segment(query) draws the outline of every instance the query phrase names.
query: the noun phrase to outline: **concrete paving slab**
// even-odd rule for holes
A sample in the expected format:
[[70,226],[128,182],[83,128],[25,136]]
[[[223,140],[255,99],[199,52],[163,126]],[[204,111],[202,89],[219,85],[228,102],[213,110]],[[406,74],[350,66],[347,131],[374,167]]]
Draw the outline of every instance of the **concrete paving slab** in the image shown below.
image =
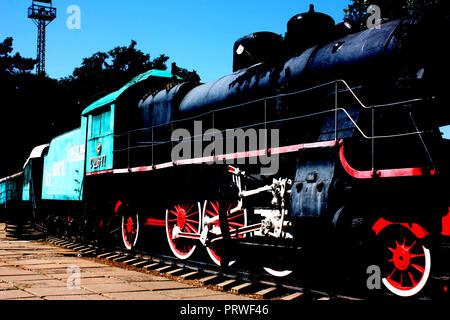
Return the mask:
[[19,261],[15,262],[15,265],[32,265],[47,264],[54,263],[54,260],[46,259],[26,259],[22,260],[17,260]]
[[83,268],[94,268],[105,267],[105,265],[101,263],[93,262],[86,260],[78,258],[61,258],[59,259],[58,260],[58,264],[63,265],[76,265]]
[[118,279],[106,277],[95,277],[91,278],[81,278],[80,281],[82,286],[88,284],[109,284],[126,283],[123,281]]
[[7,261],[18,261],[23,258],[25,257],[19,254],[17,255],[13,255],[6,257],[2,258],[2,260]]
[[202,288],[197,288],[193,287],[195,288],[188,288],[176,290],[166,290],[162,293],[168,296],[178,300],[183,299],[187,299],[187,300],[195,298],[206,298],[212,296],[212,295],[216,297],[213,297],[219,299],[219,296],[227,296],[229,295],[218,291],[213,291],[208,289]]
[[25,270],[19,268],[9,267],[0,267],[0,276],[15,275],[34,275],[38,273],[36,273],[31,271]]
[[49,287],[47,288],[56,287],[67,287],[67,282],[65,282],[60,280],[50,279],[46,280],[23,281],[18,281],[13,283],[17,286],[17,287],[22,289],[29,288],[36,288]]
[[[98,272],[94,273],[86,272],[82,272],[81,271],[80,276],[81,279],[108,277],[108,275],[104,273]],[[63,280],[67,280],[68,277],[72,275],[71,274],[64,272],[66,273],[57,273],[47,274],[48,277],[55,279]]]
[[164,280],[166,281],[157,281],[135,282],[130,282],[133,284],[147,290],[154,291],[176,290],[189,288],[193,288],[192,287],[186,284],[173,281],[166,279]]
[[82,295],[95,294],[92,292],[90,292],[82,288],[78,289],[70,289],[66,287],[57,287],[47,288],[43,287],[45,288],[27,288],[26,291],[31,294],[40,297],[57,296],[78,295]]
[[4,299],[8,301],[12,300],[25,301],[40,300],[42,300],[40,301],[45,300],[38,297],[33,296],[29,297],[24,297],[18,298]]
[[62,265],[52,262],[54,263],[44,264],[37,264],[25,265],[19,264],[19,267],[30,270],[36,270],[55,269],[68,269],[66,268],[70,265]]
[[133,282],[137,282],[156,281],[167,281],[168,279],[164,277],[155,275],[142,273],[138,272],[133,272],[129,273],[123,273],[111,274],[110,276],[124,281]]
[[48,296],[43,299],[46,300],[58,300],[58,301],[62,300],[66,301],[67,300],[77,300],[75,301],[82,300],[112,300],[112,298],[110,298],[97,294],[91,294],[87,295],[76,295],[56,296]]
[[173,298],[162,294],[158,292],[140,291],[142,292],[132,292],[110,293],[105,293],[104,296],[117,300],[173,300]]
[[121,269],[121,268],[109,266],[107,265],[100,265],[99,267],[83,268],[81,268],[82,274],[83,272],[88,273],[98,273],[106,275],[110,276],[109,275],[112,273],[117,274],[115,273],[120,273],[127,270],[125,270]]
[[13,285],[10,283],[6,283],[0,282],[0,291],[6,290],[15,289],[14,285]]
[[[239,300],[239,296],[196,287],[169,279],[159,275],[121,268],[101,261],[76,256],[74,251],[50,245],[28,241],[11,241],[4,238],[0,231],[0,300],[7,299],[32,300],[159,300],[191,299],[195,300],[222,299]],[[80,267],[80,289],[71,289],[67,284],[67,279],[74,274],[67,270],[72,266]]]
[[0,300],[5,299],[22,298],[33,297],[33,295],[24,291],[16,289],[17,290],[4,290],[0,291]]
[[127,283],[101,283],[99,284],[88,284],[82,285],[82,289],[83,288],[92,292],[103,293],[124,292],[128,292],[145,291],[147,290],[143,288],[136,285],[131,284]]
[[28,281],[43,280],[52,279],[44,275],[36,274],[32,274],[30,275],[14,275],[0,276],[0,280],[8,282],[23,281]]
[[[57,278],[61,278],[61,279],[69,277],[72,273],[71,268],[69,268],[73,265],[66,267],[62,267],[50,269],[45,269],[35,270],[45,275]],[[92,277],[105,276],[109,276],[112,274],[114,274],[114,270],[102,270],[102,268],[92,268],[95,270],[91,272],[91,268],[80,268],[80,273],[81,277]]]
[[25,254],[22,252],[23,253],[11,252],[12,251],[2,252],[0,250],[0,257],[4,257],[17,256],[21,256]]
[[62,267],[60,268],[48,269],[44,269],[34,270],[37,271],[40,273],[50,277],[53,274],[60,274],[64,272],[66,272],[69,276],[73,273],[66,267]]
[[203,295],[195,297],[193,295],[185,300],[224,300],[233,301],[237,300],[240,301],[244,301],[255,300],[249,297],[235,295],[223,294],[211,295],[213,294],[206,296]]
[[53,253],[56,251],[52,250],[39,250],[39,248],[5,248],[3,246],[0,250],[0,256],[3,255],[11,254],[12,253],[18,253],[26,255],[31,255],[37,252],[38,251],[42,253],[43,254]]

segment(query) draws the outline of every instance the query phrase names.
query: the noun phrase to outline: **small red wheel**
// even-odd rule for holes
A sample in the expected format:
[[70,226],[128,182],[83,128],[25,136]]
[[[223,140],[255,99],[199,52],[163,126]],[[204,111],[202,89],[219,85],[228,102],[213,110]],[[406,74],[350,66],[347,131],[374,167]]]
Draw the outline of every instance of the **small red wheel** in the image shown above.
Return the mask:
[[[428,235],[427,231],[417,224],[397,223],[393,223],[381,218],[374,224],[373,229],[377,234],[383,236],[383,247],[382,258],[384,276],[381,280],[388,290],[397,295],[404,297],[413,296],[422,290],[427,282],[430,273],[431,265],[431,255],[430,251],[426,246],[423,239]],[[389,235],[389,231],[395,233]]]
[[[239,228],[247,226],[247,217],[246,210],[244,209],[231,213],[229,212],[236,207],[236,203],[223,201],[224,202],[214,201],[210,201],[206,200],[205,203],[203,213],[203,221],[204,223],[207,219],[216,218],[218,219],[210,225],[210,232],[215,235],[219,236],[221,234],[220,223],[219,218],[218,220],[220,210],[227,210],[228,220],[228,228],[231,232]],[[214,243],[210,243],[206,248],[209,255],[213,262],[220,266],[221,264],[221,257],[217,253]],[[232,235],[232,238],[243,238],[243,235]],[[228,265],[232,265],[236,261],[230,261]]]
[[[122,240],[124,244],[126,249],[130,250],[135,247],[138,239],[139,233],[139,219],[138,214],[131,211],[130,209],[130,205],[119,200],[116,204],[114,210],[117,215],[121,216],[121,232]],[[98,230],[103,226],[99,225],[97,229]],[[102,224],[102,220],[100,220]]]
[[166,211],[166,234],[170,249],[176,257],[183,260],[189,258],[193,253],[196,247],[194,240],[184,237],[178,237],[178,233],[182,232],[187,234],[198,235],[200,228],[200,204],[193,201],[186,201],[177,203],[169,207]]
[[139,231],[139,219],[138,214],[126,214],[122,215],[122,237],[124,245],[125,245],[126,249],[131,250],[136,244],[138,239]]

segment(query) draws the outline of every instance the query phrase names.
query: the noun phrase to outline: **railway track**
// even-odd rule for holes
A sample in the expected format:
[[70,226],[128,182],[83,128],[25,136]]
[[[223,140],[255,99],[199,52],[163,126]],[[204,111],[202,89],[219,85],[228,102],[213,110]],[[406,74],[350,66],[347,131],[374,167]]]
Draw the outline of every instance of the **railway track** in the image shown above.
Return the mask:
[[[299,270],[293,275],[283,278],[278,278],[261,271],[261,268],[251,265],[247,262],[237,263],[225,269],[221,268],[207,259],[203,260],[201,256],[192,259],[182,260],[167,254],[164,250],[149,252],[136,248],[131,251],[126,250],[119,246],[111,244],[107,246],[99,245],[94,242],[82,242],[78,239],[60,235],[46,235],[40,232],[39,241],[73,250],[75,255],[124,268],[166,277],[173,280],[209,289],[266,300],[288,300],[309,302],[318,300],[339,301],[352,301],[371,300],[395,301],[404,299],[388,293],[387,290],[376,290],[370,291],[365,289],[367,274],[354,275],[351,279],[337,272],[340,281],[334,283],[329,281],[330,277],[322,280],[322,270],[318,270],[315,265],[311,258],[304,258],[307,265],[314,264],[312,273],[305,273]],[[423,294],[407,299],[417,301],[444,300],[449,298],[450,276],[449,272],[437,275],[430,275],[431,284]],[[450,257],[450,243],[442,243],[442,253],[444,257]],[[450,265],[450,259],[444,259],[441,269],[446,271]],[[333,267],[343,261],[330,261],[329,266]],[[353,284],[359,283],[359,287]]]
[[307,302],[327,300],[332,301],[355,301],[364,300],[362,296],[330,293],[322,289],[316,289],[305,285],[299,280],[274,279],[260,274],[256,274],[249,271],[235,268],[230,268],[224,271],[215,265],[199,261],[183,261],[173,257],[162,254],[157,254],[138,251],[130,252],[116,248],[106,249],[90,244],[85,244],[68,239],[49,236],[44,241],[50,244],[70,249],[80,256],[129,269],[150,273],[197,286],[230,293],[247,296],[258,299],[270,300],[301,301]]

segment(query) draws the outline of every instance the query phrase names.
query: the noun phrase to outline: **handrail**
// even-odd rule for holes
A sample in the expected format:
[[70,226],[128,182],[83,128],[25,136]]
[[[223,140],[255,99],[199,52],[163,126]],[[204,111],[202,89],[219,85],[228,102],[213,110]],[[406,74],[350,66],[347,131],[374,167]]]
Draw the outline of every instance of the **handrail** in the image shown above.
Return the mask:
[[[202,118],[208,115],[212,115],[214,125],[214,115],[219,112],[229,110],[248,105],[264,102],[264,121],[238,127],[231,129],[217,130],[221,133],[234,130],[262,126],[267,129],[267,124],[283,122],[321,115],[332,112],[335,112],[335,126],[334,130],[335,136],[337,142],[339,129],[338,124],[338,112],[344,112],[345,116],[351,121],[354,127],[360,134],[364,138],[371,141],[372,170],[375,170],[375,140],[381,139],[396,138],[414,135],[420,136],[428,131],[419,131],[416,126],[416,131],[385,135],[375,135],[375,109],[386,107],[403,106],[407,104],[422,102],[425,98],[416,98],[388,103],[367,106],[363,102],[357,95],[352,87],[351,88],[343,78],[293,92],[277,94],[229,106],[211,110],[189,117],[174,120],[148,127],[129,130],[123,133],[112,135],[116,138],[127,136],[128,140],[127,147],[113,150],[114,153],[128,151],[128,168],[130,161],[130,150],[152,147],[152,165],[154,156],[153,147],[170,143],[174,143],[173,139],[165,141],[155,141],[154,136],[154,128],[167,127],[171,126],[171,131],[173,132],[173,124]],[[330,85],[334,85],[334,107],[330,109],[320,111],[287,118],[272,120],[267,121],[267,101],[271,99],[277,99],[301,94],[322,88]],[[347,91],[350,93],[353,98],[362,109],[371,110],[371,134],[366,133],[357,123],[344,107],[339,107],[338,100],[338,93]],[[152,134],[152,142],[138,142],[142,145],[131,146],[130,136],[134,133],[151,130]],[[191,142],[196,138],[200,138],[204,135],[203,134],[191,136],[189,140]],[[344,86],[344,89],[339,89],[339,85]]]
[[341,80],[336,80],[304,89],[289,93],[284,93],[265,97],[241,103],[221,108],[210,110],[200,114],[190,117],[179,119],[173,120],[163,123],[148,127],[134,129],[118,134],[114,134],[114,137],[119,137],[124,136],[131,133],[148,130],[170,125],[175,123],[198,119],[203,117],[207,115],[240,107],[247,105],[254,104],[268,100],[296,95],[297,95],[314,90],[328,86],[334,84],[343,83],[346,88],[352,95],[361,107],[365,109],[369,109],[383,107],[399,105],[407,103],[415,102],[419,102],[425,100],[422,98],[418,98],[402,101],[395,102],[387,104],[382,104],[367,106],[358,98],[353,89],[349,86],[345,80],[339,79]]
[[[261,125],[297,120],[303,118],[315,116],[336,111],[334,108],[314,113],[292,117],[285,118],[256,123],[248,125],[227,129],[217,131],[221,133],[225,133],[228,131],[233,131],[239,129],[244,129],[254,127],[263,126]],[[345,113],[347,117],[353,124],[357,130],[358,130],[362,137],[369,140],[374,139],[385,139],[392,138],[401,137],[420,134],[426,133],[428,131],[416,131],[404,133],[394,134],[388,135],[372,136],[365,133],[348,112],[345,108],[337,108],[337,110]],[[162,140],[164,141],[144,142],[136,142],[142,144],[142,145],[113,150],[113,152],[124,152],[124,151],[142,148],[148,148],[153,146],[157,146],[166,144],[174,142],[172,140]],[[198,134],[190,137],[189,142],[195,142],[194,138],[199,138],[203,137],[203,134]],[[216,139],[216,141],[227,140],[226,138],[222,139]]]

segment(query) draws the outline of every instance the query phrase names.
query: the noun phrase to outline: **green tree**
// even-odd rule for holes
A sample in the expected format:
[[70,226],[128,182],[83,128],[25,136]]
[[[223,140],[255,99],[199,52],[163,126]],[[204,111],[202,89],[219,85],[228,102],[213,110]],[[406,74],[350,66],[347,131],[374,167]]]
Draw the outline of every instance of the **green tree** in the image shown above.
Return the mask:
[[[78,107],[78,112],[89,104],[107,94],[118,89],[136,76],[151,69],[167,70],[166,64],[169,59],[167,55],[162,54],[152,60],[150,54],[143,53],[141,50],[137,49],[137,42],[132,40],[129,46],[119,46],[112,49],[107,52],[98,52],[87,58],[83,59],[82,65],[74,70],[72,75],[61,80],[60,84],[65,87],[67,92],[72,92],[73,100]],[[189,71],[183,68],[179,68],[179,76],[188,81],[200,82],[200,78],[195,71]]]
[[57,109],[56,100],[52,99],[58,95],[57,81],[50,79],[44,75],[36,75],[31,73],[37,61],[33,59],[23,57],[18,53],[13,54],[13,38],[9,37],[0,42],[0,119],[1,123],[0,130],[0,177],[15,173],[22,170],[22,166],[29,153],[34,146],[47,142],[55,128],[53,111]]
[[13,38],[7,37],[0,45],[0,74],[4,76],[7,74],[12,75],[20,73],[21,74],[28,73],[35,68],[34,67],[37,62],[36,60],[29,58],[23,58],[18,52],[13,56],[9,55],[13,52]]
[[175,74],[177,75],[183,79],[185,81],[193,82],[195,83],[199,83],[200,81],[200,77],[195,70],[191,71],[188,70],[184,68],[179,68],[178,72]]
[[[73,71],[72,75],[59,80],[52,79],[45,75],[38,75],[31,73],[37,61],[29,58],[22,57],[19,53],[13,54],[13,38],[6,38],[0,45],[0,111],[0,135],[2,139],[0,143],[0,178],[18,172],[34,146],[50,142],[52,138],[79,126],[81,111],[94,101],[120,88],[136,76],[150,69],[166,70],[169,57],[162,54],[153,59],[138,49],[136,41],[131,41],[130,46],[118,46],[107,52],[98,52],[82,60],[82,64]],[[200,78],[195,71],[189,71],[183,68],[177,68],[176,74],[187,81],[199,82]],[[154,90],[161,89],[155,84],[156,88],[148,88]]]
[[176,66],[176,63],[172,63],[172,67],[171,70],[172,74],[173,74],[180,77],[185,81],[191,82],[198,83],[200,82],[200,78],[196,71],[195,70],[191,71],[188,71],[187,69]]

